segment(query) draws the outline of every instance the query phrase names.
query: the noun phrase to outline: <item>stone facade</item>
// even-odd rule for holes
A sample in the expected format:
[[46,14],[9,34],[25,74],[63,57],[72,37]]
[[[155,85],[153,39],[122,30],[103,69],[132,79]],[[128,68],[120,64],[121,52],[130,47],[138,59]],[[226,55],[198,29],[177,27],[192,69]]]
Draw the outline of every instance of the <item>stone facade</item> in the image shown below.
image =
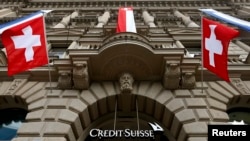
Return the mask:
[[[223,81],[204,82],[203,86],[207,88],[202,91],[199,89],[167,90],[158,82],[137,82],[134,86],[131,95],[126,95],[127,99],[121,99],[122,96],[119,83],[114,83],[109,81],[98,83],[92,83],[89,90],[48,90],[49,83],[31,81],[31,82],[24,81],[17,90],[15,94],[8,98],[8,90],[13,86],[8,84],[10,82],[2,82],[0,87],[1,91],[1,107],[11,105],[15,107],[14,102],[14,98],[20,99],[24,105],[26,105],[29,111],[25,121],[18,131],[18,138],[13,140],[16,141],[40,139],[45,140],[83,140],[88,134],[90,126],[97,120],[110,113],[114,113],[116,98],[122,103],[127,103],[129,99],[137,98],[139,113],[142,113],[141,118],[144,118],[143,114],[152,117],[171,133],[169,137],[177,141],[189,140],[191,141],[199,139],[200,141],[207,140],[207,123],[214,123],[228,122],[229,118],[226,111],[229,107],[240,105],[249,106],[248,102],[250,99],[249,94],[240,92],[233,83],[230,84]],[[133,111],[134,107],[118,105],[118,109],[129,113]],[[245,86],[250,83],[241,81],[240,83]],[[55,82],[52,86],[58,85]],[[200,83],[195,84],[200,86]],[[7,84],[9,87],[5,88]]]
[[[241,37],[232,41],[229,46],[228,70],[231,82],[227,83],[208,71],[203,69],[201,65],[201,53],[200,49],[201,41],[200,22],[201,18],[198,8],[203,7],[212,7],[220,11],[245,19],[249,17],[249,0],[219,0],[209,1],[203,0],[185,1],[177,0],[173,1],[169,0],[159,1],[152,0],[136,1],[129,0],[125,1],[121,0],[93,1],[83,0],[70,1],[60,0],[51,1],[47,0],[33,0],[29,1],[23,0],[3,0],[0,9],[0,22],[4,23],[16,18],[41,9],[55,9],[45,16],[48,46],[51,65],[40,67],[15,75],[11,77],[7,76],[7,60],[5,51],[1,43],[0,62],[0,109],[15,108],[22,108],[28,111],[25,121],[18,130],[17,137],[12,141],[84,141],[88,136],[91,128],[104,127],[110,128],[113,124],[114,117],[118,117],[116,124],[118,129],[127,127],[124,120],[132,120],[138,117],[142,129],[144,121],[155,121],[164,128],[164,135],[171,141],[207,141],[207,124],[227,123],[230,119],[227,113],[228,109],[239,107],[249,108],[250,95],[249,91],[250,87],[249,49],[250,41],[248,33],[242,32]],[[133,6],[135,17],[137,33],[115,33],[117,14],[119,6]],[[49,79],[49,73],[51,77],[51,83]]]

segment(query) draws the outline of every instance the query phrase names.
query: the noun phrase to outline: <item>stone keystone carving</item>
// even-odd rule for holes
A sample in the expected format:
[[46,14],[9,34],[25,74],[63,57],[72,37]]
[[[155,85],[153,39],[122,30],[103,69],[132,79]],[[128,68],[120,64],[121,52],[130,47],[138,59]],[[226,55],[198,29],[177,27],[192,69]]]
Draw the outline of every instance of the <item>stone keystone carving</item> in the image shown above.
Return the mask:
[[131,93],[131,92],[133,89],[133,84],[134,80],[132,75],[129,73],[122,73],[122,74],[119,79],[120,87],[122,93]]
[[177,89],[179,87],[180,79],[180,68],[179,64],[173,63],[169,64],[166,64],[164,76],[163,80],[163,84],[166,89]]
[[195,86],[196,79],[195,78],[195,73],[193,72],[185,72],[187,73],[183,73],[182,76],[182,88],[191,89],[193,89]]
[[74,88],[79,89],[88,89],[89,87],[89,77],[87,63],[88,62],[84,61],[83,62],[75,64],[74,68],[73,69],[73,74]]
[[72,83],[71,74],[67,72],[61,72],[59,77],[58,80],[58,87],[62,89],[71,89],[72,87]]

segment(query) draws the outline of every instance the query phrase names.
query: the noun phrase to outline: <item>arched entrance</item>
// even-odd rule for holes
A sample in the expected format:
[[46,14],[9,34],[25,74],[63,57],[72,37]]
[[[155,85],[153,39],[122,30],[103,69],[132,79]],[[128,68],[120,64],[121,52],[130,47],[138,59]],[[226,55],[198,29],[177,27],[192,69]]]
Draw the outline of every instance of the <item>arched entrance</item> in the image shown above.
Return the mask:
[[[167,90],[163,87],[161,82],[149,81],[141,81],[135,80],[131,93],[122,93],[118,82],[110,81],[96,82],[92,82],[89,89],[80,91],[76,90],[55,90],[51,91],[38,88],[45,83],[38,83],[35,90],[40,98],[29,104],[29,112],[26,118],[26,122],[21,127],[18,132],[18,138],[22,139],[24,137],[31,139],[37,138],[52,139],[56,138],[61,141],[84,141],[89,135],[90,130],[94,128],[107,127],[112,129],[113,125],[116,101],[117,101],[117,121],[125,121],[129,118],[128,122],[129,122],[131,126],[126,127],[127,124],[117,123],[117,127],[121,125],[124,128],[136,129],[137,122],[135,122],[136,112],[138,108],[140,127],[145,127],[145,129],[153,129],[148,124],[148,122],[155,122],[164,128],[164,134],[168,137],[169,141],[193,141],[197,140],[202,141],[206,141],[207,137],[207,121],[210,120],[206,115],[206,111],[216,114],[220,111],[207,109],[207,105],[202,96],[206,97],[208,95],[200,95],[200,90]],[[28,88],[25,94],[32,94],[33,90],[30,93]],[[41,127],[34,130],[34,126]],[[136,109],[136,99],[138,104]],[[200,97],[191,97],[197,95]],[[213,99],[207,99],[211,101]],[[194,95],[191,94],[192,91]],[[33,136],[28,136],[32,134]]]
[[227,107],[227,111],[226,111],[229,116],[229,120],[232,122],[234,121],[239,122],[243,121],[246,124],[250,124],[250,104],[249,106],[250,96],[248,95],[238,95],[240,96],[236,96],[231,99],[231,103],[229,103]]
[[17,136],[17,131],[20,127],[22,123],[25,119],[26,115],[27,115],[28,111],[27,105],[21,97],[17,96],[0,96],[0,136],[0,140],[10,140]]
[[[170,133],[169,128],[164,125],[170,125],[173,118],[173,114],[168,110],[165,111],[164,105],[156,101],[156,99],[151,99],[151,97],[147,97],[139,94],[135,94],[131,93],[125,93],[115,94],[111,96],[104,97],[104,98],[97,101],[91,105],[88,109],[90,114],[90,118],[96,117],[86,128],[85,127],[83,140],[87,141],[98,140],[142,140],[149,141],[153,140],[158,141],[164,140],[165,141],[176,141],[175,137]],[[152,96],[156,98],[158,94],[161,95],[161,85],[158,83],[151,87],[157,94]],[[154,130],[151,124],[157,125],[163,130]],[[167,113],[168,118],[163,117],[165,112]],[[163,100],[163,97],[158,97]],[[99,115],[97,116],[93,115]]]

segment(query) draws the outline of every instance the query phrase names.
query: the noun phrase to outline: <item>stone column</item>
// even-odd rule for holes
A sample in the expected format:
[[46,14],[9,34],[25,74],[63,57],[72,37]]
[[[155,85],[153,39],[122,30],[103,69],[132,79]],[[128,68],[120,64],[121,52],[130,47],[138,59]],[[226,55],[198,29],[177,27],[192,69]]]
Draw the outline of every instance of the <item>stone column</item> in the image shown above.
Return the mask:
[[237,13],[237,15],[249,15],[249,12],[242,10],[238,10]]
[[188,51],[181,42],[177,40],[176,42],[175,42],[177,47],[180,48],[184,48],[185,50],[185,57],[193,57],[195,55],[190,54]]
[[62,21],[53,27],[55,28],[66,28],[70,22],[70,19],[74,18],[78,16],[78,12],[76,11],[71,14],[65,17],[61,20]]
[[179,41],[178,40],[175,42],[177,47],[180,48],[185,48],[183,44]]
[[103,27],[103,25],[107,24],[108,21],[110,17],[110,12],[109,11],[105,11],[102,16],[99,16],[98,19],[98,25],[97,23],[96,27]]
[[[246,44],[238,40],[236,40],[235,43],[237,45],[241,48],[247,52],[250,52],[250,46],[249,46]],[[248,55],[245,61],[245,63],[250,64],[250,53],[248,53]]]
[[184,15],[180,12],[178,10],[174,10],[173,12],[176,17],[182,18],[183,23],[188,27],[199,27],[199,25],[198,25],[191,20],[190,17],[188,17]]
[[233,10],[237,11],[237,15],[249,15],[250,13],[250,6],[244,5],[240,6],[242,5],[239,5],[235,7],[234,8]]
[[248,52],[250,52],[250,46],[248,46],[248,45],[244,43],[239,40],[235,40],[235,44],[237,45],[244,50]]
[[154,23],[154,17],[149,14],[147,10],[145,10],[142,12],[142,16],[146,24],[150,26],[148,27],[156,27],[156,25]]
[[7,8],[3,8],[5,9],[1,9],[0,12],[0,18],[5,17],[16,17],[17,15],[15,11],[14,13],[11,9]]

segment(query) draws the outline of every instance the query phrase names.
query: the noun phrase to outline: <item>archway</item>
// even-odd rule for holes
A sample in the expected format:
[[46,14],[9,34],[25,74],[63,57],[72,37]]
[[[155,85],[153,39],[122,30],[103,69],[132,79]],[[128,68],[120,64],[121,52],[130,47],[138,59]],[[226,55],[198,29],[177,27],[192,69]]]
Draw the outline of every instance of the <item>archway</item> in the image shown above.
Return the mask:
[[17,96],[0,96],[0,136],[0,140],[10,140],[16,137],[17,131],[20,127],[26,116],[28,112],[27,108],[27,104],[23,101],[21,97]]
[[[163,104],[170,99],[167,98],[172,96],[170,93],[168,96],[164,89],[162,93],[162,87],[160,83],[152,84],[152,85],[148,92],[153,93],[150,89],[154,89],[155,94],[153,94],[146,96],[144,92],[140,91],[139,94],[133,94],[134,92],[131,94],[125,93],[116,94],[107,96],[94,102],[88,107],[88,111],[90,114],[90,120],[92,121],[84,130],[84,135],[83,140],[94,140],[95,138],[90,138],[90,133],[92,129],[111,130],[123,130],[124,133],[126,129],[133,130],[149,130],[153,130],[149,123],[156,123],[163,128],[163,132],[155,136],[159,140],[165,140],[168,138],[169,141],[176,141],[175,137],[174,137],[170,131],[170,126],[172,123],[174,116],[172,112]],[[150,140],[150,138],[145,139],[143,137],[139,140]],[[157,95],[161,101],[157,101]],[[123,136],[118,139],[124,139]],[[92,92],[97,90],[93,90]],[[85,95],[87,97],[86,92]]]
[[229,118],[230,122],[237,121],[235,122],[240,122],[242,121],[246,124],[250,124],[250,104],[249,106],[250,96],[248,95],[238,95],[240,96],[235,96],[230,100],[232,101],[228,104],[227,109],[227,111],[226,111],[229,116]]
[[229,116],[229,119],[231,122],[235,121],[240,122],[242,121],[246,124],[250,124],[250,108],[236,107],[238,108],[233,108],[228,110],[227,112]]

